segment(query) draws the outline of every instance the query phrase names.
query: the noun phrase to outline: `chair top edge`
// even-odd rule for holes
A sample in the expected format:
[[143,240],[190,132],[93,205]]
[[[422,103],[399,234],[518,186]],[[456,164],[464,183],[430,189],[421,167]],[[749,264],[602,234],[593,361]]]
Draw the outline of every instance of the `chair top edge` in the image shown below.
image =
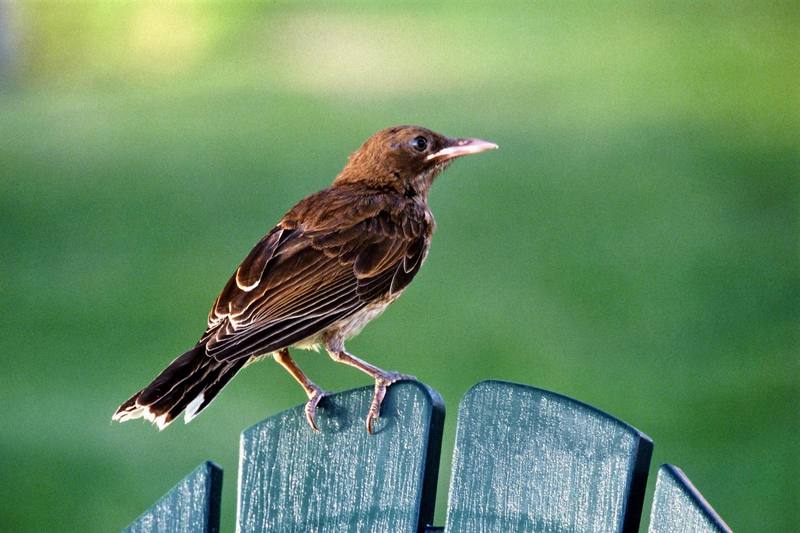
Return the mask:
[[[389,387],[389,393],[399,387],[409,386],[423,393],[423,395],[430,404],[432,412],[443,416],[445,411],[445,404],[440,394],[433,388],[422,382],[414,380],[401,380]],[[240,433],[242,438],[259,428],[270,420],[294,413],[297,413],[303,416],[304,403],[297,405],[270,415],[247,427]],[[331,394],[331,398],[348,396],[374,390],[371,384],[370,386],[359,387],[338,392]]]
[[470,388],[462,398],[459,404],[459,418],[463,407],[470,397],[488,386],[497,385],[517,390],[523,392],[539,394],[566,402],[598,416],[613,422],[638,439],[640,445],[650,449],[654,446],[652,438],[634,426],[600,409],[589,404],[566,395],[555,392],[545,389],[520,383],[501,380],[491,379],[479,382]]

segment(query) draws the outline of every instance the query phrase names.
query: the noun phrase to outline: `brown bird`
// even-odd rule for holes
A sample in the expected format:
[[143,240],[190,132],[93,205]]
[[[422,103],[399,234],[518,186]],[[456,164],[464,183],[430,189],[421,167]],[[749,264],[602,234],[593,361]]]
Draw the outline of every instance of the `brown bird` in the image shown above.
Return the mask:
[[167,366],[152,382],[120,406],[112,419],[121,422],[142,417],[163,429],[184,410],[187,423],[200,413],[241,368],[269,354],[299,382],[309,398],[304,411],[309,425],[316,431],[315,410],[326,393],[303,373],[290,356],[288,348],[318,349],[322,346],[334,361],[354,367],[375,379],[374,394],[365,422],[370,434],[388,386],[408,376],[379,369],[347,352],[344,343],[400,296],[426,258],[435,222],[426,200],[433,181],[455,158],[498,148],[494,143],[472,138],[452,139],[418,126],[398,126],[382,130],[368,139],[350,158],[331,186],[300,201],[257,243],[227,283],[209,313],[207,328],[196,345]]

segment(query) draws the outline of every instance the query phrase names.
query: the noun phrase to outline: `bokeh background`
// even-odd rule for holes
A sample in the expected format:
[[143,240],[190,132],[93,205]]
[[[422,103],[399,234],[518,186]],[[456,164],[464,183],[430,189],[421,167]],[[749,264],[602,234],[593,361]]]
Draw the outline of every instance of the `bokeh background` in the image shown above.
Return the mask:
[[[518,381],[560,392],[590,403],[638,427],[656,441],[651,476],[662,461],[679,464],[735,531],[793,531],[800,521],[798,488],[800,271],[798,232],[800,11],[795,2],[467,3],[429,3],[43,3],[0,3],[0,219],[2,226],[2,384],[0,388],[0,522],[4,531],[107,531],[122,528],[201,461],[211,458],[225,468],[223,529],[234,530],[238,434],[247,426],[306,399],[284,370],[267,362],[247,368],[192,425],[176,424],[160,434],[144,423],[110,424],[113,409],[198,338],[214,296],[249,249],[297,199],[329,184],[353,149],[375,130],[398,123],[418,123],[451,135],[482,137],[500,143],[501,150],[456,163],[436,184],[430,199],[439,225],[428,262],[404,297],[348,347],[376,364],[414,374],[442,393],[448,407],[444,457],[451,455],[458,399],[476,382],[490,378]],[[370,384],[364,376],[314,353],[298,354],[297,360],[320,384],[334,391]],[[445,459],[436,514],[442,523],[449,472]]]

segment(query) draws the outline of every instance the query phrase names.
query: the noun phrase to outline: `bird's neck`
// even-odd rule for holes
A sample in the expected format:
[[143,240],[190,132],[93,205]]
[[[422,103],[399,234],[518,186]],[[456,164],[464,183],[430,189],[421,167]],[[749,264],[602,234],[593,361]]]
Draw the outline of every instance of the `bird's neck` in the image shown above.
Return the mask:
[[433,181],[444,169],[450,162],[447,162],[428,168],[421,172],[406,177],[399,171],[393,171],[382,168],[359,165],[347,165],[333,182],[333,186],[352,186],[384,192],[389,191],[410,198],[415,198],[426,202]]
[[427,203],[428,194],[434,180],[443,169],[443,166],[433,166],[420,173],[415,175],[409,179],[404,180],[405,184],[403,194],[408,197],[418,197]]

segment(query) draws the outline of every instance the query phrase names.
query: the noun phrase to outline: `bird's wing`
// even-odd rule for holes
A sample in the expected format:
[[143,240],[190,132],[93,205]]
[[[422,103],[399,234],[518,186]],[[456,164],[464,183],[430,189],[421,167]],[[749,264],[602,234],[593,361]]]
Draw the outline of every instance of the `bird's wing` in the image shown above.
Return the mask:
[[[342,205],[340,210],[316,210],[312,216],[297,207],[256,245],[231,278],[217,299],[209,315],[208,327],[200,342],[206,344],[206,353],[218,361],[234,360],[280,349],[312,336],[339,320],[353,314],[369,303],[400,291],[409,283],[420,267],[426,253],[432,229],[432,220],[427,210],[415,204],[395,199],[392,203],[361,200],[371,205]],[[333,200],[321,205],[337,205]]]

